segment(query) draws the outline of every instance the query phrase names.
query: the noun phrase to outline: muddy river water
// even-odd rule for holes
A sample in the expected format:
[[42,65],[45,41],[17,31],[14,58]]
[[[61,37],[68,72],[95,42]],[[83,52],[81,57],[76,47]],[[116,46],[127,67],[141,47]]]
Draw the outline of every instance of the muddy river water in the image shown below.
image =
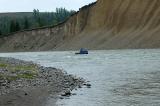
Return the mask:
[[[160,49],[141,49],[139,50],[116,50],[94,51],[90,51],[88,55],[74,55],[75,51],[55,52],[35,52],[13,53],[0,53],[0,57],[12,57],[29,61],[33,61],[40,64],[44,66],[54,67],[62,69],[66,71],[70,74],[73,74],[79,77],[82,77],[91,83],[91,88],[83,87],[72,92],[77,94],[65,99],[59,99],[56,104],[59,106],[160,106]],[[50,98],[45,106],[52,106],[52,98]]]

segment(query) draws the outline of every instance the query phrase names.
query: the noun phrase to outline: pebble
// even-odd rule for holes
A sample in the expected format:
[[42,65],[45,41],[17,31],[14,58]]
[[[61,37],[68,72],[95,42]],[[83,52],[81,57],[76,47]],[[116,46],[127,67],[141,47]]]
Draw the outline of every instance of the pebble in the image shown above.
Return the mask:
[[65,91],[62,95],[61,93],[61,96],[70,96],[71,94],[72,93],[68,90],[69,91]]
[[60,99],[65,99],[62,97],[60,97]]
[[[55,87],[56,87],[58,91],[64,90],[66,92],[64,92],[61,96],[65,96],[67,97],[75,94],[71,94],[71,91],[77,86],[81,84],[83,84],[84,80],[79,79],[81,78],[76,78],[76,77],[72,75],[68,75],[68,74],[61,70],[50,67],[46,68],[47,67],[39,66],[37,64],[37,66],[39,70],[38,76],[34,76],[37,78],[33,79],[27,79],[21,78],[23,79],[16,79],[18,80],[8,82],[8,80],[4,79],[0,79],[0,95],[4,95],[15,89],[25,89],[31,87],[47,86],[51,85],[51,84]],[[4,62],[5,60],[6,62],[16,66],[17,65],[26,65],[24,66],[31,65],[36,65],[32,62],[26,62],[24,61],[11,58],[4,58]],[[1,69],[0,68],[0,73],[3,72],[3,74],[6,74],[15,77],[18,75],[16,74],[21,74],[21,72],[15,72],[13,73],[8,70]],[[30,74],[30,72],[26,70],[27,71],[23,71],[23,73]],[[26,93],[24,93],[24,95],[29,95]],[[68,89],[67,91],[66,91],[65,90]],[[1,70],[5,70],[3,71]]]
[[86,84],[86,86],[91,87],[91,84]]
[[28,95],[26,92],[25,95]]

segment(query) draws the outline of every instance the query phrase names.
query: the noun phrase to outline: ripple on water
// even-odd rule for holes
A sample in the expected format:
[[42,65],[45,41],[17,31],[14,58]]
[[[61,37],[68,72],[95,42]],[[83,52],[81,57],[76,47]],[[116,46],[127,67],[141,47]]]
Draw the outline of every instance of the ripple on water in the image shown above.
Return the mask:
[[[75,51],[63,52],[46,52],[24,53],[1,53],[0,56],[14,57],[15,58],[27,60],[31,60],[42,65],[46,66],[50,66],[63,69],[69,73],[74,74],[87,80],[89,80],[92,85],[89,89],[84,87],[73,91],[76,95],[71,96],[70,99],[63,99],[57,101],[57,106],[160,106],[160,67],[159,62],[160,64],[160,50],[158,49],[145,50],[119,50],[97,51],[90,51],[90,55],[74,55]],[[53,99],[48,100],[48,106],[52,106],[52,103],[54,103]]]

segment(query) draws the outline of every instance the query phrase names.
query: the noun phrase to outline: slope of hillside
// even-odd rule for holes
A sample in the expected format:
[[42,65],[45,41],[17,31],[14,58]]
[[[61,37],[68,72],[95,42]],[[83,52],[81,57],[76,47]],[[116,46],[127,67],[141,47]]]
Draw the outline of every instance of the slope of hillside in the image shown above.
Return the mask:
[[83,47],[90,49],[116,49],[139,48],[159,48],[160,46],[160,0],[98,0],[97,2],[85,7],[81,8],[79,12],[70,17],[66,22],[56,26],[57,27],[53,27],[17,33],[9,37],[0,39],[0,51],[28,51],[51,50],[76,50]]
[[[89,11],[87,15],[87,22],[84,29],[85,29],[82,33],[60,47],[65,48],[73,48],[73,49],[77,47],[87,47],[91,49],[115,49],[136,48],[159,48],[160,46],[160,38],[159,34],[160,28],[160,13],[159,15],[160,9],[160,0],[147,0],[149,1],[143,0],[99,0],[96,5],[93,6],[89,8],[88,7]],[[87,9],[84,11],[88,11]]]

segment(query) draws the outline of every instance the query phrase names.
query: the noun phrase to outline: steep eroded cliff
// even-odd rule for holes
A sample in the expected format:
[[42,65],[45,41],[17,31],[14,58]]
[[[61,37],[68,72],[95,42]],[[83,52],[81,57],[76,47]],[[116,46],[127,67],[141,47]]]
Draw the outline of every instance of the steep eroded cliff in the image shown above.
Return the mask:
[[0,38],[0,51],[31,51],[54,50],[76,50],[83,47],[90,49],[116,49],[139,48],[160,48],[160,0],[98,0],[97,2],[81,8],[77,13],[73,15],[65,22],[58,25],[54,27],[42,28],[28,31],[24,31],[16,33],[5,38]]

